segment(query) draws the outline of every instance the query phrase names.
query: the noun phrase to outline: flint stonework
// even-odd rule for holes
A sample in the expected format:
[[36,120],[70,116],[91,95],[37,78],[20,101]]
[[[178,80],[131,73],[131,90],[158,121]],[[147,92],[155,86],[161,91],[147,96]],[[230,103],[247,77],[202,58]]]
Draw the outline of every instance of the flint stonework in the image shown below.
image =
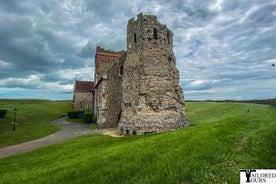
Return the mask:
[[[108,63],[107,57],[102,63],[100,59],[95,59],[96,67],[95,75],[96,79],[94,105],[94,116],[99,128],[117,127],[123,135],[137,135],[174,130],[181,128],[188,125],[185,115],[185,105],[183,92],[179,84],[179,72],[176,66],[176,59],[173,50],[173,32],[164,25],[159,23],[156,16],[139,14],[136,20],[133,18],[128,21],[127,30],[127,52],[117,52],[111,51],[112,56],[121,55],[120,58],[114,58],[117,60]],[[109,51],[101,50],[104,53]],[[103,67],[100,66],[103,62]]]

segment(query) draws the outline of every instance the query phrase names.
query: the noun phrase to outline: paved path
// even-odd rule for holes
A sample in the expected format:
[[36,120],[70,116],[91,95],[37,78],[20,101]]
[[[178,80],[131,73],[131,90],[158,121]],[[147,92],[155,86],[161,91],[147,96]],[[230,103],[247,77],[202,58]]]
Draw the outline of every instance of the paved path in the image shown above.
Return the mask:
[[66,140],[84,135],[100,133],[102,132],[99,130],[95,130],[89,129],[89,125],[88,124],[84,124],[70,123],[66,122],[66,117],[64,117],[51,122],[53,124],[62,126],[62,130],[58,132],[42,138],[28,142],[23,143],[21,144],[9,146],[4,148],[0,148],[0,158],[8,157],[11,156],[24,153],[30,151],[43,147],[53,144],[61,142],[65,140]]

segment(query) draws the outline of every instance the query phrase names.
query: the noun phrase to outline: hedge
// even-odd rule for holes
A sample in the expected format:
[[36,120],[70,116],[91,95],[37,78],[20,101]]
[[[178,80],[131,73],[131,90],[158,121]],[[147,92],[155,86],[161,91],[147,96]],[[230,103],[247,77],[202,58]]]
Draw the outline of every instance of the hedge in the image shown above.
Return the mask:
[[5,118],[5,116],[7,112],[7,110],[1,109],[0,110],[0,118]]
[[83,117],[83,115],[85,111],[81,110],[77,111],[74,111],[68,112],[68,117],[71,119],[82,119]]
[[93,118],[93,114],[89,111],[85,111],[87,112],[84,112],[83,117],[85,123],[92,123]]

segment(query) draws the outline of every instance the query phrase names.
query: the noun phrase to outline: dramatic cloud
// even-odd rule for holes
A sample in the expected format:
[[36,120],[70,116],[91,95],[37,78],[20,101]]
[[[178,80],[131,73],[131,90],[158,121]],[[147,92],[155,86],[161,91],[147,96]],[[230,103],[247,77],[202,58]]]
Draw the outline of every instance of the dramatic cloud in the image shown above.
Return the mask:
[[174,33],[174,49],[177,61],[177,66],[180,72],[180,83],[184,91],[186,99],[240,99],[271,98],[276,96],[276,68],[271,65],[276,63],[276,1],[266,0],[233,0],[229,1],[223,0],[176,0],[171,2],[163,0],[139,0],[135,1],[121,0],[114,1],[110,0],[101,1],[91,0],[83,0],[77,1],[71,0],[61,1],[23,0],[21,1],[0,1],[0,66],[1,70],[0,77],[0,98],[36,98],[59,99],[72,99],[73,79],[84,80],[93,80],[94,72],[94,58],[96,46],[101,46],[107,49],[120,50],[126,49],[126,29],[127,21],[141,12],[157,15],[160,22],[166,24]]

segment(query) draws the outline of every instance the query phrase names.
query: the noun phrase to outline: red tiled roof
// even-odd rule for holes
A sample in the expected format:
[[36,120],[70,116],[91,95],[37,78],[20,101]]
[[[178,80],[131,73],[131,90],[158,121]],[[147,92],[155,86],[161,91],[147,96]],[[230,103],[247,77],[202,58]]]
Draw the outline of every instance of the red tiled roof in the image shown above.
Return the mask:
[[94,82],[92,81],[75,81],[75,85],[74,90],[77,91],[94,91]]

